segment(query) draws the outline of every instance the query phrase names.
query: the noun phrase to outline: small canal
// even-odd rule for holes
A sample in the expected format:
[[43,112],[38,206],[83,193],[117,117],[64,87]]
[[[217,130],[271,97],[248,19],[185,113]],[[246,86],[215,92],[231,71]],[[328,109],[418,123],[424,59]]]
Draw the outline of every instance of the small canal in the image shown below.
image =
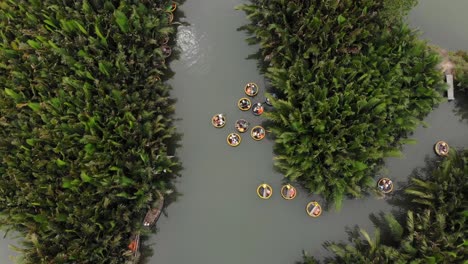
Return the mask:
[[[167,208],[157,223],[158,234],[145,243],[151,245],[154,251],[147,263],[157,264],[207,263],[240,264],[262,263],[279,264],[292,263],[300,258],[303,249],[313,256],[322,257],[328,255],[321,243],[328,241],[347,240],[345,228],[358,225],[369,230],[374,229],[368,215],[392,210],[392,206],[385,201],[373,197],[344,201],[341,211],[325,211],[321,217],[314,219],[306,215],[305,206],[311,199],[321,199],[315,195],[309,195],[300,189],[297,197],[291,201],[284,200],[278,193],[284,178],[273,169],[273,142],[269,140],[255,141],[247,134],[242,134],[242,143],[234,149],[226,144],[226,136],[234,130],[234,122],[241,118],[248,120],[252,125],[261,124],[262,118],[253,116],[251,112],[241,112],[236,105],[237,100],[244,96],[243,87],[247,82],[256,82],[262,89],[252,102],[263,101],[264,78],[258,73],[256,61],[246,58],[258,50],[257,46],[250,46],[245,43],[246,34],[236,29],[247,22],[244,14],[233,9],[246,0],[199,0],[185,2],[181,9],[185,16],[183,20],[191,24],[179,27],[178,42],[180,58],[171,63],[171,68],[177,74],[170,82],[175,89],[172,94],[177,99],[176,112],[178,130],[183,136],[178,154],[183,164],[182,176],[177,184],[177,190],[182,195]],[[386,158],[386,170],[384,174],[395,180],[397,188],[402,186],[415,168],[424,166],[427,158],[433,157],[433,144],[438,140],[444,140],[456,148],[468,147],[468,119],[461,118],[468,115],[468,99],[457,94],[454,102],[444,102],[425,119],[428,127],[419,127],[411,137],[417,140],[417,144],[404,146],[403,150],[404,158]],[[410,14],[409,22],[425,32],[422,36],[447,49],[466,49],[468,45],[468,27],[463,20],[464,10],[468,10],[468,2],[463,0],[451,1],[452,6],[445,5],[436,0],[425,0]],[[273,197],[268,200],[260,200],[255,192],[257,186],[265,181],[273,187]],[[224,113],[227,117],[227,125],[221,129],[212,128],[210,118],[216,113]],[[10,240],[4,239],[0,245],[1,263],[6,263],[9,255],[14,254],[6,247]]]

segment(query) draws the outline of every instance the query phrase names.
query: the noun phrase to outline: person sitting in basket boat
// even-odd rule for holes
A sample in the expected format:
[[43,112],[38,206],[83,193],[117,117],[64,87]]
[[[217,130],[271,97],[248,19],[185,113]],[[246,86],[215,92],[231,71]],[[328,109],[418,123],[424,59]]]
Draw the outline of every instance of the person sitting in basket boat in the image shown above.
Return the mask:
[[255,139],[259,140],[264,138],[265,136],[265,130],[261,127],[257,127],[252,131],[252,135]]
[[321,214],[321,209],[320,205],[316,202],[314,203],[310,203],[308,208],[307,209],[309,215],[317,217],[318,216]]
[[243,109],[248,109],[250,106],[250,102],[246,99],[242,99],[239,104],[240,108]]
[[386,183],[387,183],[387,180],[385,179],[381,179],[379,182],[379,186],[378,186],[381,191],[384,191]]
[[312,214],[316,216],[320,215],[321,213],[321,207],[316,205],[312,210]]
[[229,143],[232,145],[237,145],[239,142],[239,138],[236,136],[238,135],[232,134],[229,137]]
[[221,114],[219,114],[213,117],[213,123],[216,127],[220,127],[224,125],[225,124],[225,120],[223,115]]
[[384,178],[379,181],[379,186],[378,186],[381,191],[385,192],[389,192],[392,188],[392,184],[393,184],[391,180],[389,179]]
[[256,103],[253,108],[252,110],[255,115],[261,115],[263,113],[264,109],[263,105],[260,103]]
[[238,131],[242,133],[246,131],[248,127],[248,125],[249,125],[247,121],[243,119],[236,121],[235,127]]
[[167,57],[171,55],[172,51],[172,49],[167,45],[163,45],[161,48],[163,55]]
[[[272,104],[271,100],[267,97],[266,96],[265,102],[268,106],[272,106]],[[276,94],[273,93],[271,94],[272,98],[277,99],[277,98]]]
[[296,193],[296,189],[294,187],[290,186],[289,187],[286,193],[286,196],[291,199],[291,198],[295,197]]
[[253,95],[254,94],[254,90],[253,89],[250,85],[249,83],[247,86],[246,92],[248,93],[246,94]]
[[248,83],[246,86],[246,90],[245,88],[246,93],[250,96],[252,96],[256,95],[257,91],[257,89],[256,85],[252,83]]
[[262,196],[265,198],[269,197],[271,194],[271,190],[267,187],[263,187]]
[[440,142],[442,143],[438,144],[438,150],[441,155],[447,155],[448,151],[448,144],[445,142]]

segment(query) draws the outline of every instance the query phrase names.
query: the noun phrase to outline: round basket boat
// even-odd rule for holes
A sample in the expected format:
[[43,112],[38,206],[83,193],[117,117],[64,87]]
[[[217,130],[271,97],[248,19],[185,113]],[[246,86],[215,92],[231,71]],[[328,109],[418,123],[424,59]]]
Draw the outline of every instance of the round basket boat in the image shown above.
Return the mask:
[[[265,99],[265,104],[269,105],[267,106],[272,106],[272,104],[271,100],[267,97]],[[271,96],[273,99],[277,99],[277,98],[276,94],[272,93]]]
[[238,146],[241,142],[241,136],[239,134],[235,133],[230,133],[227,137],[227,142],[230,146],[234,147]]
[[163,45],[162,47],[161,45],[161,50],[163,54],[163,55],[166,59],[168,57],[172,54],[172,50],[171,47],[167,46],[168,45]]
[[389,193],[393,191],[394,185],[392,181],[388,178],[380,178],[377,184],[378,189],[384,193]]
[[252,111],[254,115],[259,116],[264,112],[264,108],[262,104],[263,103],[257,102],[259,103],[255,103],[252,107]]
[[448,144],[444,141],[439,141],[435,144],[434,149],[437,155],[442,156],[448,156],[449,150],[450,148]]
[[173,22],[174,16],[171,12],[166,12],[167,17],[169,25],[170,24]]
[[212,125],[217,128],[221,128],[224,127],[226,123],[226,119],[224,115],[222,114],[217,114],[213,116],[211,120]]
[[251,99],[245,98],[241,98],[240,100],[239,98],[238,104],[238,108],[243,111],[247,111],[251,108],[252,104],[250,100]]
[[236,130],[241,133],[242,133],[246,132],[249,126],[249,122],[243,119],[240,119],[236,121],[235,126]]
[[317,217],[321,215],[322,211],[322,209],[320,205],[317,201],[312,201],[307,204],[306,209],[307,214],[312,217]]
[[266,133],[265,129],[261,126],[256,126],[252,128],[251,132],[251,136],[253,139],[258,141],[263,139],[265,137]]
[[259,88],[257,84],[253,83],[247,83],[244,88],[245,94],[251,97],[253,97],[257,95],[259,90]]
[[162,38],[161,43],[161,44],[165,45],[169,42],[170,38],[169,36],[166,36]]
[[287,200],[291,200],[295,198],[297,194],[297,189],[293,186],[289,184],[285,184],[287,185],[283,185],[281,189],[281,194],[283,198]]
[[174,2],[172,2],[171,5],[170,5],[166,8],[166,12],[174,12],[176,10],[177,6],[178,5]]
[[271,186],[267,184],[263,183],[265,184],[260,184],[257,189],[257,195],[262,199],[269,199],[272,195],[273,191]]

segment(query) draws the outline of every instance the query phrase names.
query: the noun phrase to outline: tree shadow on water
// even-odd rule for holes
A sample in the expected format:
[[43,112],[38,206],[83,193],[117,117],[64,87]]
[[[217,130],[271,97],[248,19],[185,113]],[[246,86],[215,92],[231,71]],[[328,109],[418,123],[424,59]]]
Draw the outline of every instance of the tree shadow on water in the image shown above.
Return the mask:
[[455,115],[460,117],[460,121],[464,120],[468,122],[468,92],[456,90],[455,93],[455,98],[454,102],[455,106],[453,111]]
[[392,205],[405,210],[405,212],[408,210],[414,210],[420,207],[412,202],[412,198],[405,194],[404,190],[412,185],[411,182],[411,178],[417,178],[415,179],[425,180],[429,179],[434,171],[438,168],[440,163],[443,161],[443,157],[431,156],[425,156],[425,167],[415,168],[408,178],[408,182],[402,184],[400,190],[395,192],[391,199],[388,200],[388,203]]
[[393,238],[395,230],[392,230],[392,224],[389,215],[393,215],[396,221],[403,227],[405,226],[408,211],[410,210],[414,212],[421,206],[413,202],[414,197],[410,196],[403,191],[412,185],[411,180],[413,178],[424,180],[429,180],[433,172],[443,160],[443,158],[435,156],[428,156],[425,157],[425,166],[423,167],[415,168],[408,177],[408,181],[404,182],[398,182],[399,189],[393,192],[393,194],[387,197],[387,202],[394,207],[390,212],[380,212],[376,214],[372,213],[369,217],[374,226],[380,229],[381,236],[381,242],[386,245],[392,245],[397,246],[398,242]]

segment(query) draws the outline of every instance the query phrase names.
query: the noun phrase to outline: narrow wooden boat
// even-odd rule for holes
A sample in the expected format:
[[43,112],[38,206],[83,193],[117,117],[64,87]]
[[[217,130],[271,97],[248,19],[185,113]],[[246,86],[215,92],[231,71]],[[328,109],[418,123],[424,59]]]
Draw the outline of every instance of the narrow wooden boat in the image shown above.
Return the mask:
[[444,141],[439,141],[435,144],[434,149],[437,155],[442,156],[448,156],[450,148],[448,144]]
[[251,99],[246,98],[242,98],[240,99],[239,99],[237,104],[239,109],[243,111],[247,111],[251,108],[252,104],[250,100]]
[[236,128],[238,132],[243,133],[247,131],[249,124],[249,122],[243,119],[238,119],[240,120],[237,120],[235,124],[235,128]]
[[241,142],[241,140],[242,140],[240,135],[236,133],[230,133],[227,137],[227,142],[230,146],[234,147],[238,146]]
[[263,183],[264,184],[260,184],[257,189],[257,195],[262,199],[267,199],[271,198],[273,191],[272,187],[270,185]]
[[166,12],[167,20],[168,18],[168,23],[171,24],[173,22],[174,16],[172,12]]
[[255,103],[252,107],[252,110],[253,114],[257,116],[261,115],[264,111],[264,107],[263,107],[262,103],[258,102],[259,103]]
[[251,83],[247,83],[244,88],[244,91],[248,96],[253,97],[257,95],[259,91],[259,89],[258,85],[252,82]]
[[287,184],[282,186],[281,193],[282,197],[287,200],[291,200],[295,198],[297,194],[297,189],[293,186],[289,184]]
[[392,181],[388,178],[380,178],[377,184],[378,189],[384,193],[389,193],[393,191],[394,185]]
[[212,125],[217,128],[221,128],[225,126],[226,122],[226,117],[222,114],[217,114],[213,116],[211,120]]
[[133,235],[132,234],[130,245],[129,243],[128,247],[132,253],[133,252],[134,254],[139,251],[140,243],[140,235],[141,234],[137,233]]
[[161,214],[164,204],[164,197],[161,192],[157,191],[158,196],[158,200],[154,206],[150,209],[148,211],[143,221],[143,225],[147,227],[149,227],[153,225],[159,218]]
[[266,134],[266,130],[261,126],[256,126],[252,128],[251,132],[251,136],[254,140],[258,141],[263,139],[264,138]]
[[312,217],[319,217],[321,214],[322,213],[322,209],[320,205],[317,201],[312,201],[307,204],[306,209],[307,214]]
[[171,5],[170,5],[166,8],[166,12],[171,12],[171,13],[175,11],[177,7],[177,3],[173,2],[172,1]]
[[137,234],[132,235],[130,244],[128,246],[129,251],[130,249],[131,259],[131,263],[135,264],[139,262],[140,254],[139,250],[140,246],[140,235],[139,233],[135,233]]

